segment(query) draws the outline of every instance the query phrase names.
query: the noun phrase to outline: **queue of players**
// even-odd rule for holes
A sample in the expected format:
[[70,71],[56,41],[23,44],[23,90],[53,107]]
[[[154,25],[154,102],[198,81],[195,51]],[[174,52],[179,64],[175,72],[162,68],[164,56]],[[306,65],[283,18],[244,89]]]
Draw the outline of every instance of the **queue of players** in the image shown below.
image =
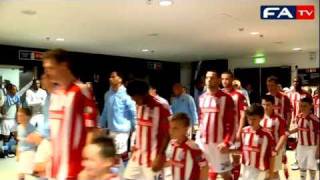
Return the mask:
[[[183,89],[182,84],[175,84],[173,90],[175,97],[171,100],[171,105],[157,94],[155,88],[151,88],[147,82],[140,80],[132,80],[124,85],[124,79],[120,71],[113,71],[110,76],[110,88],[105,95],[105,104],[100,116],[98,112],[91,87],[78,81],[73,72],[74,66],[66,50],[56,49],[45,53],[43,57],[44,74],[42,78],[42,86],[46,91],[41,102],[41,110],[16,106],[10,94],[6,96],[2,110],[1,133],[13,129],[12,119],[20,124],[16,127],[18,143],[16,155],[19,166],[19,179],[25,179],[25,175],[32,175],[44,179],[67,180],[112,180],[116,179],[139,180],[169,179],[176,180],[202,180],[222,178],[226,180],[239,179],[245,180],[280,179],[279,170],[284,169],[285,177],[289,179],[286,160],[286,149],[288,138],[296,139],[297,146],[295,155],[300,171],[300,179],[305,179],[308,171],[310,179],[314,180],[318,169],[320,133],[319,108],[319,91],[313,96],[302,89],[301,79],[295,77],[291,91],[285,92],[280,91],[278,77],[270,76],[266,81],[268,93],[261,98],[261,102],[250,104],[244,93],[233,86],[234,76],[230,71],[219,74],[214,68],[205,73],[205,89],[196,101]],[[12,112],[12,104],[16,109],[16,115],[9,120],[6,116]]]

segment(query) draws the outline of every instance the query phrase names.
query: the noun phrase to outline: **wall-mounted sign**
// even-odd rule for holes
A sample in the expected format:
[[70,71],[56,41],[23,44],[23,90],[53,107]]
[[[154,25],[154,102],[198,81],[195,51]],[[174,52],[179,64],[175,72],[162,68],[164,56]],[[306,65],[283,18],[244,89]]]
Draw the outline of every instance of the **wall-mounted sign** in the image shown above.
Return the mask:
[[320,81],[320,69],[318,68],[309,68],[305,69],[298,69],[298,76],[302,79],[302,83],[305,87],[305,85],[310,86],[318,86]]
[[19,50],[19,60],[33,60],[40,61],[42,58],[43,52],[36,51],[24,50]]
[[253,63],[256,64],[262,64],[266,63],[266,58],[264,53],[255,53],[255,55],[253,57]]
[[147,68],[151,70],[161,70],[162,68],[162,63],[154,62],[148,62],[147,64]]

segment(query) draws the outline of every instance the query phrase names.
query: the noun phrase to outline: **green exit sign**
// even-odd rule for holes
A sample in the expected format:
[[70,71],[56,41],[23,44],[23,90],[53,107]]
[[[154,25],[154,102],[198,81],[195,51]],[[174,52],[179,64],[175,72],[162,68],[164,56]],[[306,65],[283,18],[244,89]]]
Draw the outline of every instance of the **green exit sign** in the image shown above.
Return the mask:
[[264,54],[262,53],[256,53],[253,57],[253,63],[256,64],[264,64],[266,62],[266,58]]
[[264,64],[266,62],[266,58],[264,57],[254,57],[254,64]]

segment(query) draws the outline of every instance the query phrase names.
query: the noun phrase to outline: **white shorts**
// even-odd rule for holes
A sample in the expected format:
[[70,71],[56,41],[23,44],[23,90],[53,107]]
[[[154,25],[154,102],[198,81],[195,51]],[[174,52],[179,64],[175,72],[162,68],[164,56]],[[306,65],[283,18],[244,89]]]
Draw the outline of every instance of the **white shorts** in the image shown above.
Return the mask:
[[232,170],[232,165],[230,159],[230,154],[228,153],[222,153],[217,149],[218,144],[214,143],[210,143],[212,144],[207,144],[199,146],[201,148],[203,148],[204,155],[205,155],[207,160],[209,163],[210,170],[213,172],[220,173],[222,173],[227,172]]
[[282,170],[282,160],[284,155],[285,149],[283,148],[278,152],[277,156],[274,157],[274,172]]
[[42,114],[35,114],[31,117],[30,121],[30,125],[31,124],[36,127],[42,128],[44,125],[43,126],[44,122],[44,115]]
[[154,180],[158,177],[160,173],[158,172],[153,172],[151,168],[152,167],[148,167],[144,166],[138,164],[140,163],[134,161],[131,159],[130,159],[124,172],[124,176],[123,174],[124,179],[135,180]]
[[128,146],[129,132],[114,132],[110,131],[109,134],[111,138],[113,138],[116,148],[116,153],[120,155],[121,154],[128,152]]
[[18,170],[19,173],[26,174],[32,174],[33,172],[34,162],[35,151],[22,151],[24,152],[19,152]]
[[262,171],[256,168],[249,166],[242,165],[241,168],[241,175],[239,179],[240,180],[263,180],[267,178],[267,173],[266,171]]
[[298,164],[300,168],[300,169],[307,170],[317,170],[317,162],[315,157],[316,153],[317,146],[307,146],[299,145],[298,143],[297,148],[297,157]]
[[50,160],[51,152],[51,145],[50,141],[46,140],[48,139],[43,139],[39,145],[38,144],[37,150],[35,156],[35,160],[34,158],[35,163],[44,163],[49,161]]
[[6,120],[2,120],[0,130],[0,134],[7,136],[9,136],[11,132],[16,132],[17,126],[16,120],[14,119],[4,119]]

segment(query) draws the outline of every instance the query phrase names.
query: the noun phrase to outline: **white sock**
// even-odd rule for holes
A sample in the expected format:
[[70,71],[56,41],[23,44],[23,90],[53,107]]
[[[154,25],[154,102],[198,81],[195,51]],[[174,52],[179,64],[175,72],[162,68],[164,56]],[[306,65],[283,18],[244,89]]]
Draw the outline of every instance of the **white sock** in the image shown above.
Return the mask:
[[300,170],[300,179],[302,180],[306,180],[306,170]]

